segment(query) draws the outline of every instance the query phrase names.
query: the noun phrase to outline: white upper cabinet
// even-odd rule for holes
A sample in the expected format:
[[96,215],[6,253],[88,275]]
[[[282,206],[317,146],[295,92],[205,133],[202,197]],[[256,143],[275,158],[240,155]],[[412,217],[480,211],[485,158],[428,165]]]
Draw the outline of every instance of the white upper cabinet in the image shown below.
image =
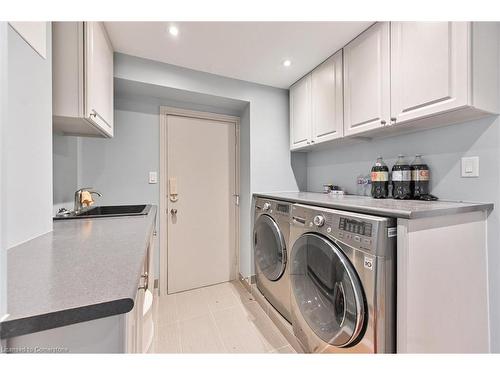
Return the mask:
[[500,24],[495,22],[380,22],[373,25],[290,88],[291,150],[305,149],[309,150],[320,143],[346,137],[358,138],[373,137],[379,134],[399,134],[464,122],[500,113],[499,66]]
[[311,74],[308,74],[293,85],[290,89],[290,149],[293,150],[308,146],[311,142],[312,131],[311,130],[312,119],[311,108]]
[[103,24],[99,22],[85,22],[86,52],[86,65],[87,69],[86,80],[86,117],[90,119],[94,122],[109,135],[113,136],[113,52],[105,30]]
[[113,50],[104,26],[102,22],[53,22],[53,122],[55,131],[73,135],[113,137]]
[[467,89],[468,69],[467,58],[469,42],[467,35],[468,23],[464,22],[392,22],[391,30],[391,117],[398,122],[414,119],[463,106],[467,104]]
[[347,136],[366,132],[370,130],[382,127],[390,122],[390,35],[388,22],[382,22],[372,26],[344,47],[344,134]]
[[342,137],[343,135],[343,111],[342,62],[342,50],[335,54],[315,69],[312,73],[312,136],[311,143],[318,143]]
[[[497,88],[489,87],[491,80],[497,83],[498,43],[498,26],[493,23],[445,22],[392,22],[391,27],[391,116],[393,122],[400,123],[462,109],[461,115],[454,119],[453,115],[434,117],[436,121],[456,120],[461,117],[465,120],[479,115],[477,110],[496,111],[488,102],[498,97]],[[481,66],[480,70],[474,68],[477,63]]]

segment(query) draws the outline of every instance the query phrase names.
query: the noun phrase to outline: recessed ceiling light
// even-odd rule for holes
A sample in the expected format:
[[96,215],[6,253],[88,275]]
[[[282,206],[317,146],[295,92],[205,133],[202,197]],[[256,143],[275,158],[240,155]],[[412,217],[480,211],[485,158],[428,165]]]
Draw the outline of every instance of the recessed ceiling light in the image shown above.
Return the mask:
[[286,67],[290,67],[291,65],[291,60],[287,60],[289,59],[283,61],[283,66]]
[[169,29],[169,33],[173,36],[177,36],[179,32],[178,28],[175,26],[170,26]]

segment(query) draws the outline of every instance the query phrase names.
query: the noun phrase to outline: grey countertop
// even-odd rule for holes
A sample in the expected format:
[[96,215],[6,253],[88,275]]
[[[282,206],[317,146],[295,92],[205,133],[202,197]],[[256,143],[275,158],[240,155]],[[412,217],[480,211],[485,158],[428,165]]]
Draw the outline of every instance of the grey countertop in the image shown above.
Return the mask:
[[294,203],[299,203],[344,210],[353,212],[357,212],[397,218],[413,219],[447,215],[482,210],[493,210],[493,203],[458,202],[450,201],[426,201],[406,200],[384,199],[375,199],[370,197],[350,195],[340,196],[332,196],[328,194],[308,192],[274,192],[270,193],[255,193],[256,196],[282,200]]
[[153,206],[148,215],[121,217],[66,220],[54,221],[53,231],[8,250],[7,261],[7,304],[9,316],[0,326],[0,338],[7,338],[76,323],[129,312],[133,307],[142,268],[150,235],[154,227],[157,206]]

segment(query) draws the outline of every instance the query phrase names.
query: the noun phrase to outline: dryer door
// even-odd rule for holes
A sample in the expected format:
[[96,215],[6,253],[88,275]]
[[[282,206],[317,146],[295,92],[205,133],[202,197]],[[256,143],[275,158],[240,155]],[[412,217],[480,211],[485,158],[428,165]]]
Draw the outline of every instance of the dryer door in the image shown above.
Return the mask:
[[326,343],[339,347],[345,347],[356,343],[362,336],[366,315],[364,294],[355,270],[349,260],[338,246],[331,241],[319,235],[312,233],[305,233],[293,244],[291,259],[291,281],[293,294],[297,305],[303,318],[313,332]]
[[266,214],[262,214],[257,220],[254,227],[254,251],[256,267],[264,274],[266,278],[272,281],[278,280],[284,272],[286,264],[286,245],[283,235],[274,219],[270,216]]

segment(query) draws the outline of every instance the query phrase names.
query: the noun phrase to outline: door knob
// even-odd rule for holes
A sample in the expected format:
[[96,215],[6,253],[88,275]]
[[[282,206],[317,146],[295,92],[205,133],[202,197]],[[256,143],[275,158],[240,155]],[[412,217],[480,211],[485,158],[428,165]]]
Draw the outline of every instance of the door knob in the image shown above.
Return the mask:
[[177,213],[177,209],[173,209],[175,208],[171,209],[170,211],[172,215],[176,215]]

